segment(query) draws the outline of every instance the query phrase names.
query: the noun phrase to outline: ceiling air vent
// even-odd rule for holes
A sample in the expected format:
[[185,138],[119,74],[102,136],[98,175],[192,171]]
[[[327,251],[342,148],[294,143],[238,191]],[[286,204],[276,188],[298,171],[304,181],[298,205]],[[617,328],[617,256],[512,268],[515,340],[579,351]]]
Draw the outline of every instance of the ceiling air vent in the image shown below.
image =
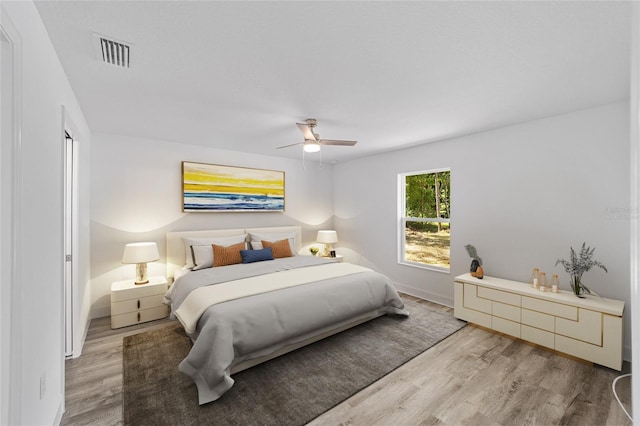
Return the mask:
[[94,43],[99,62],[100,61],[125,68],[131,68],[132,62],[132,44],[101,35],[97,34],[94,34]]

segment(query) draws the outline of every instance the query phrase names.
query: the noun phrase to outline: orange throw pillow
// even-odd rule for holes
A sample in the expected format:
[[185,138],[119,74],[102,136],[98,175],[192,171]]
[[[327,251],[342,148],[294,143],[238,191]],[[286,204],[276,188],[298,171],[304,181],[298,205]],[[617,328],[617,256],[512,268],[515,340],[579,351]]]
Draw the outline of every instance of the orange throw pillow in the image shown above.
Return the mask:
[[212,243],[213,251],[213,266],[216,267],[242,263],[242,257],[240,251],[246,248],[246,242],[242,242],[237,244],[229,246],[220,246]]
[[278,258],[291,257],[293,256],[288,238],[274,242],[262,240],[263,248],[272,247],[272,252],[273,258]]

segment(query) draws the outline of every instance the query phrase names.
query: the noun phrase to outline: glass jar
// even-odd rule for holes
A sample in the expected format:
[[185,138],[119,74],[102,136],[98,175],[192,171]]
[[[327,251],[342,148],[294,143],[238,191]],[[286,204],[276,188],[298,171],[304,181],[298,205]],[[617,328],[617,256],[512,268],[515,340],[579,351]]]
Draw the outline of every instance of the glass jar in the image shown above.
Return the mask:
[[549,289],[547,285],[548,285],[547,281],[546,274],[545,272],[539,272],[538,281],[538,289],[543,292],[548,290]]
[[550,284],[551,284],[551,291],[555,293],[559,292],[559,285],[560,287],[559,279],[557,274],[553,274]]
[[539,270],[539,268],[534,268],[531,274],[529,282],[532,288],[538,288]]

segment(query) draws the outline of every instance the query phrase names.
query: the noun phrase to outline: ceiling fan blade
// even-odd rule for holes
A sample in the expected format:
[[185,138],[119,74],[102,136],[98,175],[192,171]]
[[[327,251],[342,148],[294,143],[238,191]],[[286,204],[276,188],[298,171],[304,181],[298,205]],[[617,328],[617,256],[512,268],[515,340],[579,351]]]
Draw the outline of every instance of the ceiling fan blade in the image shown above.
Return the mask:
[[356,145],[357,141],[337,140],[320,139],[319,142],[322,145],[328,145],[347,146],[352,146]]
[[275,149],[280,149],[294,146],[303,144],[303,142],[298,142],[300,143],[296,143],[283,146],[278,147]]
[[304,123],[296,123],[296,124],[303,134],[305,140],[316,140],[316,139],[309,125],[308,125]]

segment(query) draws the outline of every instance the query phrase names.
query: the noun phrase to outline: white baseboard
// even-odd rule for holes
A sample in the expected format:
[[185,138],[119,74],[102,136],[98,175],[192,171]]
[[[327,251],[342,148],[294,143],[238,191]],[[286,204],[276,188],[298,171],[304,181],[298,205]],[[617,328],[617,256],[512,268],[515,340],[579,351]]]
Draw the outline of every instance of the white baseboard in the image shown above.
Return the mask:
[[407,285],[395,282],[394,284],[396,289],[400,292],[416,297],[429,301],[443,305],[449,307],[453,307],[454,303],[453,299],[450,297],[426,291],[422,289],[415,288]]
[[110,308],[110,306],[104,306],[106,307],[93,308],[91,311],[90,318],[93,319],[105,317],[107,317],[111,315]]
[[57,412],[54,420],[53,425],[60,425],[62,420],[63,415],[65,411],[64,398],[64,394],[61,399],[61,402],[59,403]]
[[92,318],[88,318],[84,330],[80,343],[78,346],[78,348],[74,348],[74,350],[71,356],[71,358],[77,358],[81,355],[88,333],[90,325],[91,319]]

